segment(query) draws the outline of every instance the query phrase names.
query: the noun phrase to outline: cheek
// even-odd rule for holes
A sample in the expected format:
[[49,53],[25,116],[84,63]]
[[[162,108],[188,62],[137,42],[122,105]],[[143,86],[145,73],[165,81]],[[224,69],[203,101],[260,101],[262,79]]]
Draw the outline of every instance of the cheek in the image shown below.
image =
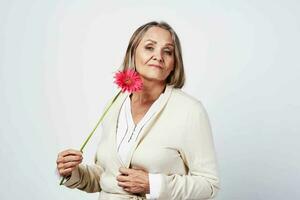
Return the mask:
[[167,64],[168,66],[167,67],[169,72],[171,72],[174,68],[175,67],[174,64],[175,66],[174,62],[175,64],[174,59],[170,59]]
[[138,58],[139,63],[141,63],[145,64],[151,57],[149,54],[149,53],[142,51],[137,54],[136,55],[137,60]]

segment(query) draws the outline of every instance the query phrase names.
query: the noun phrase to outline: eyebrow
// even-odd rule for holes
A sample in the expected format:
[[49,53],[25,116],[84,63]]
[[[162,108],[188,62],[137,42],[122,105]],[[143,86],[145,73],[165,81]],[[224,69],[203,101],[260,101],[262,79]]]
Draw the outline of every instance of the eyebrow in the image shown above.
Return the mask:
[[[145,42],[149,41],[155,44],[157,44],[157,42],[153,40],[149,39],[145,41]],[[173,47],[175,46],[171,43],[166,43],[167,46],[171,46]]]

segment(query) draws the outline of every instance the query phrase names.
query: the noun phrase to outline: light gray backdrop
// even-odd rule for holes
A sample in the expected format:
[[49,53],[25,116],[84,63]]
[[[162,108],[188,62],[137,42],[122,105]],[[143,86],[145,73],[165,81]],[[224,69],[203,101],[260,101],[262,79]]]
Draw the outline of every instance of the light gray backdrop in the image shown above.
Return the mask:
[[[288,0],[218,1],[214,0],[198,1],[108,1],[50,0],[46,1],[28,0],[0,0],[0,154],[1,158],[0,199],[5,200],[67,200],[97,199],[98,194],[89,194],[59,186],[54,172],[57,153],[66,148],[78,148],[96,123],[105,103],[112,97],[116,89],[112,82],[113,73],[121,64],[130,36],[137,27],[151,20],[165,20],[173,26],[181,39],[187,79],[185,91],[201,100],[208,112],[212,126],[220,170],[221,190],[218,196],[218,200],[234,200],[299,199],[300,162],[299,157],[299,117],[300,111],[299,78],[300,26],[299,1]],[[92,142],[87,145],[84,162],[91,163],[99,135],[99,130]]]

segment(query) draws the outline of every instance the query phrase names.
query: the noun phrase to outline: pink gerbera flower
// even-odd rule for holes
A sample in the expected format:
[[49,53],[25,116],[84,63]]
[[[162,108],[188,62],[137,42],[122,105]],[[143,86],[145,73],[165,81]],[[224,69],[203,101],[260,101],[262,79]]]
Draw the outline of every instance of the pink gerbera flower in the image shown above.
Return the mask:
[[126,91],[130,93],[138,91],[142,89],[142,81],[139,75],[136,71],[129,69],[128,70],[122,71],[117,72],[114,77],[115,79],[114,83],[115,83],[121,88],[122,92],[124,92]]

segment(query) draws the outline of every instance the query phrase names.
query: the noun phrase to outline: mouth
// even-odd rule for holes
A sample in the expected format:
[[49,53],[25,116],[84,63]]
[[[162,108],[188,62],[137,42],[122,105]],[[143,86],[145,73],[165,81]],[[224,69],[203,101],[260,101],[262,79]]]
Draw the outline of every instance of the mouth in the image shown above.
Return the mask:
[[162,69],[162,66],[161,65],[149,64],[149,66],[157,68]]

